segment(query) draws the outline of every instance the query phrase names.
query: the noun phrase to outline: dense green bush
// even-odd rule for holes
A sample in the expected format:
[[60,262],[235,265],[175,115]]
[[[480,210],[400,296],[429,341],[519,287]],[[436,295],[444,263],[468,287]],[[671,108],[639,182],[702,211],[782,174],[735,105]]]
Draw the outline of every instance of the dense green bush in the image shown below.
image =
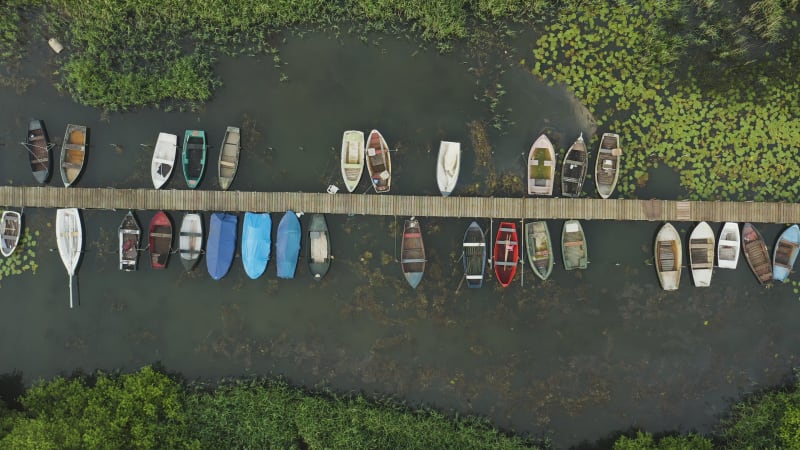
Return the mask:
[[711,441],[707,438],[694,434],[675,436],[667,436],[657,439],[652,434],[639,431],[634,437],[622,436],[614,443],[614,450],[712,450],[714,447]]
[[732,449],[743,449],[754,448],[763,449],[772,448],[795,449],[800,448],[800,391],[798,384],[788,388],[765,392],[754,395],[736,404],[732,410],[731,416],[723,422],[723,430],[721,434],[726,447]]

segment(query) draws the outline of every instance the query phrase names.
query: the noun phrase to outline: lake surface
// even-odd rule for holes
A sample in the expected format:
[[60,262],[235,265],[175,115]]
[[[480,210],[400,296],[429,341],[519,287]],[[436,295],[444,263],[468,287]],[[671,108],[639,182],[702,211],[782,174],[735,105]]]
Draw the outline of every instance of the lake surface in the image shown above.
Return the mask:
[[[526,266],[507,290],[489,276],[480,291],[461,286],[460,242],[471,219],[420,218],[428,254],[426,273],[418,290],[408,288],[397,261],[403,217],[327,216],[335,259],[323,282],[313,282],[302,257],[294,280],[277,280],[274,259],[260,280],[246,277],[238,253],[229,276],[215,283],[206,272],[204,261],[188,275],[174,256],[165,271],[151,270],[143,252],[138,273],[117,271],[117,229],[126,211],[83,210],[86,246],[79,272],[80,307],[68,309],[67,276],[55,248],[53,209],[25,209],[25,227],[39,234],[34,250],[39,270],[0,279],[3,321],[0,372],[22,371],[26,381],[79,369],[131,370],[156,361],[193,379],[250,374],[284,376],[296,384],[370,393],[487,417],[505,429],[550,436],[560,448],[636,425],[651,431],[695,428],[706,432],[739,394],[782,381],[798,363],[800,303],[790,284],[760,287],[742,259],[737,270],[716,270],[711,288],[693,288],[686,269],[678,292],[662,292],[651,264],[652,242],[660,223],[584,221],[591,261],[588,271],[565,272],[556,248],[556,269],[545,284]],[[233,190],[317,192],[340,180],[338,157],[343,130],[379,128],[395,152],[393,194],[438,195],[434,168],[439,140],[461,141],[464,154],[457,196],[465,186],[484,185],[485,169],[475,156],[467,123],[492,120],[488,105],[480,100],[487,82],[468,71],[469,57],[459,50],[446,56],[419,49],[417,42],[382,37],[378,45],[316,33],[290,38],[280,49],[285,66],[275,68],[271,57],[222,58],[217,69],[225,84],[201,112],[166,112],[150,110],[104,115],[59,95],[49,78],[54,58],[41,44],[29,55],[36,84],[25,93],[0,88],[0,146],[5,156],[0,172],[4,184],[34,185],[21,142],[30,117],[45,119],[51,139],[60,141],[67,123],[85,124],[91,128],[89,162],[78,187],[150,187],[151,148],[159,131],[182,135],[185,128],[205,128],[212,146],[202,189],[217,189],[215,158],[226,125],[242,125],[245,146]],[[563,87],[546,87],[513,63],[520,55],[509,55],[499,79],[507,93],[499,104],[509,120],[503,134],[489,131],[493,166],[502,174],[524,175],[523,154],[543,129],[556,138],[561,154],[581,130],[596,140],[595,129]],[[674,173],[655,170],[641,196],[681,196]],[[765,224],[761,230],[771,247],[783,226]],[[186,188],[179,167],[166,188]],[[138,211],[139,223],[145,228],[155,212]],[[551,235],[559,236],[563,221],[549,221]],[[478,220],[488,231],[500,218]],[[684,238],[692,224],[676,223]],[[169,211],[176,226],[184,213]],[[369,189],[364,179],[356,194]],[[275,225],[284,212],[272,214]],[[58,175],[49,184],[62,185]]]

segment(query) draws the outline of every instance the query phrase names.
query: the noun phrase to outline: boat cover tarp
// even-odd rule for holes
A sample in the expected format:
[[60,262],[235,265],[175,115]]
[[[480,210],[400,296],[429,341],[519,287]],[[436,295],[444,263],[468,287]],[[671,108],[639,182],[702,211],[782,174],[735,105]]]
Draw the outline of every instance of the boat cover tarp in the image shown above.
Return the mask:
[[238,217],[232,214],[218,213],[213,213],[211,217],[207,247],[206,261],[209,274],[213,279],[218,280],[224,277],[230,269],[235,251],[238,222]]
[[256,279],[264,273],[270,257],[271,245],[271,233],[272,223],[269,213],[256,213],[246,212],[244,220],[242,234],[242,262],[246,273],[252,279]]
[[296,215],[293,211],[289,210],[284,215],[280,222],[278,227],[276,247],[277,269],[277,276],[280,278],[293,279],[295,273],[300,249],[301,235],[301,225]]

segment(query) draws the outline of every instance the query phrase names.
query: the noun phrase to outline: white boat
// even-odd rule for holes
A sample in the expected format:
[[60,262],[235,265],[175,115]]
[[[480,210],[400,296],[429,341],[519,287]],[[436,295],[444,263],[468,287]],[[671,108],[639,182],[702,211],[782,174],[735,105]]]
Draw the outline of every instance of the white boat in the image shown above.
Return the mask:
[[56,240],[60,256],[70,278],[69,284],[70,294],[70,308],[74,307],[73,296],[73,282],[76,272],[77,266],[81,257],[83,246],[83,241],[81,221],[78,209],[76,208],[57,209],[56,226]]
[[667,222],[659,231],[656,237],[654,249],[655,263],[658,276],[662,289],[669,291],[678,289],[680,281],[682,258],[682,249],[680,236],[675,228]]
[[689,253],[690,267],[694,284],[697,287],[709,287],[710,285],[713,271],[714,261],[715,238],[714,233],[708,223],[703,221],[696,226],[690,235],[689,240]]
[[618,134],[612,133],[604,133],[601,138],[595,169],[595,181],[598,193],[604,199],[609,198],[613,192],[618,182],[619,174],[620,160],[622,153],[620,146],[620,138]]
[[160,189],[168,180],[173,170],[175,164],[177,151],[177,135],[165,133],[159,133],[152,160],[151,171],[152,179],[155,189]]
[[437,180],[440,192],[445,197],[449,196],[455,187],[457,182],[460,170],[460,164],[461,150],[459,142],[441,141],[439,151],[437,165]]
[[733,269],[737,268],[740,251],[741,239],[738,223],[732,222],[726,222],[723,227],[719,238],[717,252],[718,264],[720,268]]
[[202,250],[203,236],[203,226],[201,216],[195,213],[187,213],[183,218],[180,229],[179,236],[179,247],[180,259],[186,271],[192,271],[197,264]]
[[529,195],[543,195],[548,196],[552,195],[554,183],[556,158],[553,146],[550,140],[545,134],[541,134],[533,144],[530,149],[528,159],[528,188],[527,190]]
[[21,213],[14,211],[4,211],[0,220],[0,230],[2,231],[2,235],[0,238],[0,252],[3,256],[8,257],[13,253],[17,246],[21,235]]
[[353,192],[357,187],[363,174],[364,166],[365,151],[364,132],[355,130],[344,131],[341,152],[341,170],[345,185],[349,192]]

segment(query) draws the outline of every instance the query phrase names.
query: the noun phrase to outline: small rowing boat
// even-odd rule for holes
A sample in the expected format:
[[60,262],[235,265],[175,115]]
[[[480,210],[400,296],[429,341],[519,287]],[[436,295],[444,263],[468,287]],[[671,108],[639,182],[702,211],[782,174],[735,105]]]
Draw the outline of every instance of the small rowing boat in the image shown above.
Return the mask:
[[437,161],[437,183],[442,196],[446,197],[450,195],[455,187],[458,179],[460,170],[461,148],[459,142],[441,141]]
[[331,264],[331,254],[330,237],[324,214],[312,214],[308,230],[309,234],[308,257],[309,270],[316,281],[319,281],[325,276],[329,269]]
[[487,254],[485,234],[480,226],[477,222],[473,221],[467,229],[464,236],[462,245],[463,251],[462,255],[466,282],[468,288],[481,288],[484,278]]
[[388,146],[384,138],[378,130],[372,130],[368,138],[366,146],[366,163],[372,185],[376,193],[384,193],[390,191],[392,179],[391,176],[391,159]]
[[237,127],[228,126],[222,142],[218,164],[219,183],[222,190],[228,190],[236,174],[238,167],[240,155],[240,129]]
[[182,160],[182,164],[185,180],[189,188],[193,189],[197,187],[203,176],[207,158],[207,148],[206,135],[204,130],[186,130],[184,138]]
[[555,173],[555,154],[553,146],[550,140],[545,134],[541,134],[533,144],[529,151],[528,162],[528,194],[550,196],[553,190]]
[[738,223],[732,222],[726,222],[721,231],[717,249],[717,254],[718,264],[720,268],[735,269],[737,268],[740,251],[741,238]]
[[760,284],[764,284],[772,279],[772,266],[768,250],[764,240],[760,233],[752,223],[745,223],[742,230],[742,247],[745,258]]
[[405,221],[401,247],[401,269],[409,285],[414,289],[419,285],[424,273],[426,261],[425,250],[420,227],[419,221],[413,217]]
[[295,211],[288,210],[279,223],[277,234],[276,249],[276,257],[277,275],[279,278],[290,279],[294,278],[299,255],[301,240],[301,226]]
[[83,235],[81,221],[78,209],[74,208],[57,209],[56,226],[56,238],[59,254],[70,278],[69,282],[70,298],[70,308],[74,308],[73,293],[73,283],[82,253],[83,247]]
[[655,259],[655,263],[658,277],[663,290],[670,291],[678,289],[680,282],[682,258],[682,249],[680,236],[677,231],[670,223],[666,223],[661,228],[656,236],[654,249]]
[[579,197],[582,192],[583,184],[586,176],[588,155],[586,150],[586,146],[581,134],[570,147],[565,155],[562,167],[562,187],[561,191],[562,195],[569,197]]
[[135,271],[137,268],[141,229],[132,211],[128,211],[123,220],[118,230],[119,244],[119,269],[122,271]]
[[511,222],[500,222],[494,245],[493,258],[493,262],[495,274],[502,287],[506,287],[511,283],[516,273],[519,260],[519,250],[518,237],[515,223]]
[[579,220],[567,220],[564,224],[562,231],[562,254],[565,270],[582,269],[586,269],[588,264],[588,250],[584,232]]
[[3,256],[8,257],[13,253],[17,246],[22,233],[22,226],[21,213],[14,211],[4,211],[0,220],[0,230],[2,230],[2,235],[0,238],[0,252]]
[[269,213],[260,213],[246,212],[243,223],[241,248],[242,256],[242,261],[245,271],[249,278],[256,279],[260,277],[265,271],[270,258],[272,221]]
[[203,225],[201,216],[196,213],[187,213],[183,217],[179,233],[179,252],[181,262],[187,272],[192,271],[198,262],[202,251],[203,243]]
[[155,189],[159,189],[167,182],[171,175],[175,164],[177,149],[177,135],[166,133],[159,133],[155,146],[154,152],[151,165],[151,177]]
[[601,138],[595,169],[595,180],[598,193],[604,199],[609,198],[616,186],[618,181],[620,160],[622,153],[620,146],[620,139],[618,134],[610,133],[604,133]]
[[554,265],[554,260],[551,240],[549,230],[545,221],[538,221],[525,224],[525,238],[526,250],[529,263],[533,271],[540,279],[545,280],[550,276]]
[[66,128],[65,136],[63,141],[60,162],[60,171],[64,185],[68,187],[76,183],[84,167],[85,163],[88,134],[88,130],[86,126],[70,124]]
[[696,226],[690,235],[689,240],[689,252],[690,268],[692,275],[693,282],[696,287],[709,287],[710,285],[713,272],[714,258],[715,238],[714,233],[708,223],[703,221]]
[[173,236],[173,229],[171,221],[168,215],[163,211],[158,211],[152,219],[149,226],[149,247],[151,267],[155,269],[165,269],[167,265],[171,252],[171,247]]
[[238,226],[238,218],[236,214],[220,213],[213,213],[210,220],[209,231],[206,247],[206,261],[208,272],[212,279],[219,280],[223,278],[229,271],[231,267],[235,252]]
[[349,130],[344,132],[342,141],[341,156],[341,170],[345,185],[349,192],[353,192],[357,187],[359,183],[364,169],[365,153],[364,132],[355,130]]
[[42,120],[31,120],[29,123],[28,132],[24,146],[27,148],[30,165],[33,175],[37,182],[45,185],[48,181],[50,176],[52,165],[52,146],[49,142],[44,123]]
[[786,229],[780,236],[774,249],[773,262],[773,279],[784,282],[792,270],[798,255],[800,248],[800,228],[795,224]]

